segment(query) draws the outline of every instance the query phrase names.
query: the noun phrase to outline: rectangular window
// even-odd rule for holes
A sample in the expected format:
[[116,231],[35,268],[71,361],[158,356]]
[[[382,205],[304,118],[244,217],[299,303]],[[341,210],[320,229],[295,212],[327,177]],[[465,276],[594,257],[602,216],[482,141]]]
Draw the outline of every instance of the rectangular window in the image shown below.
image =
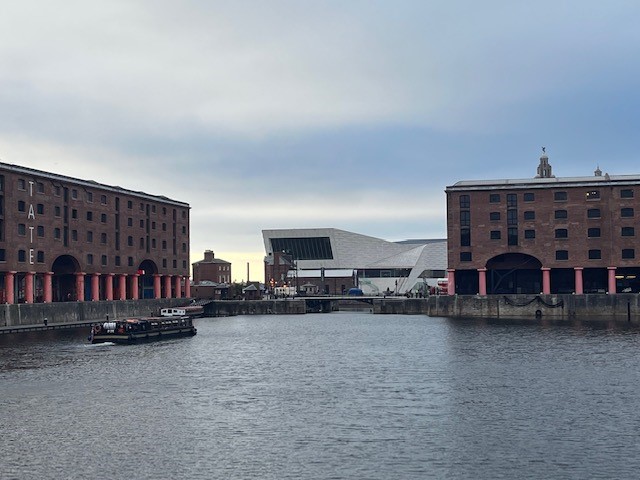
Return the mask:
[[527,239],[535,239],[535,230],[531,229],[528,229],[524,231],[524,238]]
[[517,228],[508,228],[508,245],[513,246],[517,246],[518,244],[518,237]]
[[120,266],[121,264],[121,260],[120,256],[116,256],[115,259],[115,266]]
[[490,232],[490,239],[494,240],[498,240],[501,239],[501,231],[497,230],[495,230]]
[[43,238],[45,234],[44,231],[44,226],[38,226],[37,229],[37,235],[39,238]]
[[622,227],[621,232],[621,236],[635,236],[635,232],[634,227]]
[[469,195],[461,195],[459,198],[460,204],[460,208],[462,209],[466,209],[470,208],[470,199]]
[[470,252],[461,252],[460,255],[460,261],[463,262],[468,262],[472,261],[472,253]]
[[568,252],[567,250],[558,250],[554,253],[556,253],[556,260],[568,260],[569,257]]
[[93,193],[91,192],[86,192],[86,196],[87,202],[92,203],[93,201]]
[[18,261],[21,262],[25,262],[26,260],[26,251],[24,250],[19,250],[18,253]]
[[71,215],[73,219],[77,219],[78,217],[78,213],[77,209],[72,209],[72,215]]
[[45,261],[45,256],[44,251],[37,251],[37,263],[44,263]]
[[133,223],[133,218],[129,217],[127,223],[128,223],[128,227],[132,227]]
[[490,220],[493,221],[499,221],[500,219],[500,212],[490,212]]
[[72,199],[77,199],[78,197],[78,190],[76,189],[72,189]]
[[26,234],[26,225],[24,224],[18,224],[18,235],[23,236],[27,235]]
[[127,201],[127,207],[128,209],[132,209],[133,208],[132,205],[132,201]]
[[93,231],[87,231],[86,234],[86,240],[88,243],[92,243],[93,241]]
[[524,214],[524,220],[535,220],[535,211],[525,211]]
[[56,239],[60,239],[61,237],[61,232],[60,228],[55,228],[54,231],[54,238]]
[[37,182],[37,192],[40,193],[44,193],[44,184],[41,182]]
[[517,225],[518,221],[517,216],[517,210],[513,209],[511,209],[507,211],[507,224],[510,225]]
[[622,258],[625,259],[634,259],[635,257],[635,250],[633,249],[623,249],[622,252]]
[[105,213],[101,214],[101,223],[107,223],[107,214],[103,214]]
[[568,216],[567,211],[565,210],[555,210],[554,218],[557,219],[566,219]]
[[78,237],[78,231],[74,229],[73,229],[71,233],[72,234],[71,236],[73,241],[77,241]]
[[567,192],[565,191],[557,191],[555,192],[554,193],[554,201],[566,201],[567,199]]
[[93,217],[93,216],[91,211],[87,211],[86,216],[87,221],[92,221]]
[[107,203],[107,199],[106,195],[101,195],[101,203],[102,205],[106,205]]
[[107,242],[107,234],[105,233],[101,233],[101,244],[106,244]]
[[460,226],[462,226],[466,227],[470,226],[470,212],[468,211],[461,211],[460,214]]
[[107,257],[106,255],[102,255],[101,258],[101,265],[103,266],[107,266]]
[[500,203],[500,194],[495,194],[495,193],[489,195],[489,202],[492,203]]
[[589,200],[599,200],[600,198],[600,191],[598,190],[591,190],[586,193],[586,199]]
[[560,238],[568,238],[568,230],[566,229],[556,229],[555,232],[555,238],[559,239]]
[[517,205],[517,195],[515,194],[507,194],[507,207],[515,208]]
[[471,245],[470,238],[470,229],[466,228],[460,230],[460,245],[463,246],[469,246]]
[[528,192],[530,193],[524,193],[523,198],[525,202],[532,202],[535,200],[535,196],[534,193]]
[[26,190],[26,181],[23,179],[18,179],[18,189],[23,191]]
[[56,217],[60,217],[61,215],[61,207],[59,206],[55,206],[54,209],[54,214]]
[[601,212],[599,208],[593,208],[587,210],[587,217],[590,218],[600,218],[601,216]]
[[588,237],[593,238],[600,237],[601,235],[601,229],[599,228],[589,228],[587,234],[588,232]]
[[588,258],[591,259],[601,259],[601,250],[598,249],[588,250]]
[[629,218],[634,216],[634,209],[632,208],[622,208],[621,211],[621,217]]
[[634,196],[634,191],[631,189],[624,189],[620,191],[620,198],[633,198]]
[[93,265],[93,254],[87,254],[87,264],[89,265]]

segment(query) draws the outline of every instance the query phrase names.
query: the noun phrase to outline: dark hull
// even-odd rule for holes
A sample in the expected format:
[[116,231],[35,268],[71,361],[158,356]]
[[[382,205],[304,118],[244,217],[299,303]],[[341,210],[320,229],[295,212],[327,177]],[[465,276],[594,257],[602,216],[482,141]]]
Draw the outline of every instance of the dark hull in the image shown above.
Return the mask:
[[141,342],[161,340],[187,336],[194,336],[197,332],[196,328],[192,326],[186,326],[182,327],[166,329],[124,333],[106,333],[94,334],[91,339],[92,344],[111,342],[119,344],[131,344]]

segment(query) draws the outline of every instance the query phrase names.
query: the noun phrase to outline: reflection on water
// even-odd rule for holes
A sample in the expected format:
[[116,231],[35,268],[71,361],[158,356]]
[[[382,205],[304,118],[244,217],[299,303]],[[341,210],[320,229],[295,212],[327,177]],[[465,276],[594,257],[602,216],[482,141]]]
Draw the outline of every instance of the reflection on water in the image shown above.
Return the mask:
[[638,472],[637,439],[640,405],[638,330],[632,326],[578,322],[552,323],[458,320],[415,316],[373,315],[353,312],[317,315],[236,317],[198,320],[198,336],[133,346],[87,345],[85,330],[0,336],[0,406],[2,478],[203,478],[255,479],[589,478],[634,478]]

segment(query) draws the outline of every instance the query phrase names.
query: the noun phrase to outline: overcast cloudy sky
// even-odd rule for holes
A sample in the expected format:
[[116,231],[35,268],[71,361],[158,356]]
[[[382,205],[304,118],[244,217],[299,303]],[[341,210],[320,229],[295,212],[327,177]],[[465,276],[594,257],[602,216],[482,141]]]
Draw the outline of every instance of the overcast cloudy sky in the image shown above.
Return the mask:
[[534,177],[542,146],[546,146],[556,176],[591,175],[597,166],[611,174],[640,173],[638,157],[640,150],[640,3],[636,1],[486,1],[424,0],[249,1],[25,0],[3,1],[0,16],[0,161],[167,196],[191,204],[191,261],[201,260],[205,248],[233,263],[235,280],[246,279],[246,262],[252,262],[252,279],[262,279],[262,228],[335,227],[391,240],[446,237],[444,187],[464,179]]

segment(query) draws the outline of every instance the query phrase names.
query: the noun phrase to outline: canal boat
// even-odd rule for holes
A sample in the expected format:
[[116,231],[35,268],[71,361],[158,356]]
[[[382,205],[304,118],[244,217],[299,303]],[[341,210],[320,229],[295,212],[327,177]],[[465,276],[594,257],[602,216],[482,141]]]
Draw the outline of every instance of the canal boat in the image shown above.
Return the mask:
[[184,316],[144,317],[127,318],[113,321],[106,321],[92,326],[89,339],[92,344],[111,342],[121,344],[129,344],[144,341],[159,340],[179,337],[196,335],[197,331],[193,324],[193,319],[185,314]]

